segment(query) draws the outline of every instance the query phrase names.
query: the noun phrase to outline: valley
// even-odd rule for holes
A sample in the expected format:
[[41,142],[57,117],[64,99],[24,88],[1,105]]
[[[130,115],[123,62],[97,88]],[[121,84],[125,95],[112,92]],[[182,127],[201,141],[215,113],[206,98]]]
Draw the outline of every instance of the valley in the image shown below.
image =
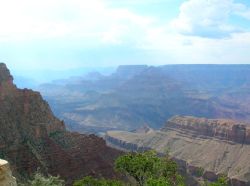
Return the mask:
[[[60,175],[69,186],[76,180],[88,175],[96,177],[117,178],[122,178],[113,168],[115,159],[125,151],[142,152],[154,149],[161,155],[168,153],[179,165],[183,175],[187,176],[187,185],[198,185],[199,180],[215,181],[221,175],[226,175],[230,180],[231,186],[246,186],[250,184],[249,169],[250,140],[249,109],[248,103],[249,97],[249,80],[248,66],[212,66],[206,67],[201,65],[181,66],[165,66],[159,67],[137,66],[120,66],[115,73],[109,76],[104,76],[96,73],[92,74],[84,80],[64,81],[57,84],[46,84],[40,86],[41,91],[52,106],[55,113],[60,119],[55,117],[47,102],[42,97],[40,93],[29,89],[19,89],[13,82],[13,78],[5,64],[1,63],[0,68],[0,117],[1,137],[0,146],[0,158],[8,160],[11,169],[18,182],[28,179],[38,169],[45,174]],[[103,136],[103,138],[97,137],[94,133]],[[182,79],[177,75],[182,73]],[[206,72],[207,76],[201,75]],[[66,128],[71,129],[70,133]]]

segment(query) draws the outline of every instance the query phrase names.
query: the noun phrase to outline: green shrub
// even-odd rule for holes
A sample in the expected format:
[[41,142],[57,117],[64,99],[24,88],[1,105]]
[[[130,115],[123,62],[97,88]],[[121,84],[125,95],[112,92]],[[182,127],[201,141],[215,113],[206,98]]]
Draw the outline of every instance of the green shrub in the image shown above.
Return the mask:
[[75,186],[123,186],[123,183],[119,181],[114,180],[110,180],[100,179],[100,180],[93,178],[89,176],[86,177],[81,180],[77,181],[72,185]]
[[59,176],[55,177],[54,176],[50,176],[46,177],[44,176],[40,173],[36,173],[34,176],[34,178],[26,183],[27,184],[19,184],[19,186],[63,186],[65,185],[64,181],[59,178]]
[[196,172],[195,171],[196,176],[201,177],[202,177],[204,173],[204,169],[201,167],[200,166]]
[[172,186],[176,186],[183,185],[183,181],[182,177],[178,174],[177,168],[177,164],[167,156],[168,157],[161,158],[157,156],[156,152],[152,151],[147,151],[149,152],[139,153],[135,153],[137,154],[130,153],[126,155],[122,156],[117,159],[115,163],[115,167],[118,171],[134,178],[138,184],[140,186],[144,186],[148,185],[150,186],[155,184],[160,186],[165,184],[166,186],[170,185]]
[[228,180],[226,176],[222,176],[220,177],[219,177],[217,181],[213,183],[208,184],[208,186],[228,186]]

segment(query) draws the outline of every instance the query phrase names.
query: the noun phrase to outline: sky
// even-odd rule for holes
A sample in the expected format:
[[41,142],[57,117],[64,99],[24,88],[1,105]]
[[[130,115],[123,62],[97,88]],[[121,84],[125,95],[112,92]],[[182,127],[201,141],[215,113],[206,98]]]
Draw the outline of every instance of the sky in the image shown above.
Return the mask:
[[250,64],[250,0],[244,0],[90,0],[45,0],[41,1],[35,0],[0,0],[0,62],[4,62],[17,75],[33,76],[40,72],[69,71],[81,73],[79,69],[107,68],[120,65],[143,64],[154,65],[177,64]]

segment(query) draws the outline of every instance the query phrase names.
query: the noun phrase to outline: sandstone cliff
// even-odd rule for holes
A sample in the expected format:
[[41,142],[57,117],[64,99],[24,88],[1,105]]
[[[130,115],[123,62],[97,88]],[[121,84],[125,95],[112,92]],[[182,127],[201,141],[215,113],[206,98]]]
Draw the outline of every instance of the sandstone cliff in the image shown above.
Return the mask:
[[218,119],[209,119],[203,118],[187,117],[189,116],[183,117],[177,116],[170,119],[167,123],[163,129],[162,127],[162,131],[167,131],[169,128],[174,129],[181,130],[198,135],[202,135],[208,137],[214,137],[223,140],[231,141],[243,144],[250,144],[250,126],[241,122],[237,122],[232,120]]
[[162,130],[149,133],[137,133],[117,131],[109,131],[106,136],[106,140],[110,146],[128,151],[142,151],[150,149],[154,149],[163,155],[167,150],[173,158],[177,160],[180,165],[189,173],[195,176],[204,178],[213,181],[221,174],[226,174],[230,179],[232,186],[245,186],[250,185],[250,165],[249,156],[250,152],[249,137],[249,129],[246,125],[234,121],[220,120],[210,120],[202,118],[182,117],[177,116],[169,120]]
[[4,160],[0,159],[0,185],[3,186],[17,186],[16,180],[12,175],[12,173],[9,166],[8,162]]
[[18,89],[13,83],[13,78],[10,73],[5,64],[0,63],[0,68],[0,153],[0,157],[9,161],[13,173],[18,180],[28,178],[39,168],[45,174],[60,175],[69,184],[74,180],[86,175],[110,177],[115,177],[116,175],[112,168],[113,160],[120,153],[106,146],[105,141],[93,135],[83,135],[76,133],[66,132],[64,122],[55,117],[46,101],[44,101],[39,92],[35,92],[27,89]]

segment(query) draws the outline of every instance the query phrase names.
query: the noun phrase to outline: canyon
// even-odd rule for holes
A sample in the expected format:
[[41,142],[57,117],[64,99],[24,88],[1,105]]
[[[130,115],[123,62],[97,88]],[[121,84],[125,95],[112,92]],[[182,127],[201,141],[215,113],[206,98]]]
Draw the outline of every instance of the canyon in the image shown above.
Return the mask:
[[175,159],[184,170],[195,177],[213,181],[217,179],[219,175],[225,175],[230,178],[230,186],[245,186],[250,185],[250,163],[249,159],[250,151],[250,134],[249,136],[250,127],[246,123],[222,119],[215,119],[197,118],[189,116],[174,116],[166,122],[166,124],[159,130],[144,130],[144,132],[107,131],[106,140],[109,145],[115,148],[126,151],[143,151],[153,149],[163,155],[167,153],[174,159]]
[[240,121],[250,121],[250,109],[249,104],[250,98],[250,65],[171,65],[157,66],[135,65],[128,65],[126,66],[119,66],[116,71],[109,75],[102,75],[97,73],[84,76],[77,79],[70,78],[68,79],[41,85],[38,89],[49,103],[56,115],[61,119],[66,121],[66,127],[73,131],[89,132],[98,134],[103,133],[108,130],[133,130],[141,126],[146,124],[155,129],[159,129],[165,121],[176,115],[188,115],[197,117],[234,119]]
[[[69,118],[64,121],[57,118],[39,92],[28,89],[19,89],[13,82],[13,78],[5,64],[0,62],[0,158],[8,161],[11,171],[18,182],[23,182],[31,177],[38,170],[45,174],[58,175],[65,180],[67,185],[71,185],[73,181],[88,175],[96,177],[115,178],[122,177],[113,170],[114,160],[125,151],[145,151],[153,149],[161,155],[169,154],[179,165],[185,175],[190,175],[196,179],[203,179],[214,181],[221,175],[229,176],[231,186],[245,186],[250,185],[250,133],[248,102],[248,70],[244,71],[238,79],[234,77],[242,70],[240,65],[231,79],[220,79],[210,84],[199,84],[200,80],[194,82],[197,77],[197,72],[193,76],[188,73],[204,67],[193,66],[187,70],[185,83],[181,80],[172,81],[179,78],[173,69],[173,73],[169,68],[152,68],[145,66],[119,68],[117,74],[113,74],[112,77],[104,77],[96,74],[95,78],[85,81],[87,86],[91,81],[96,89],[92,90],[75,84],[75,89],[71,87],[72,92],[66,91],[60,97],[61,91],[57,92],[57,100],[53,100],[55,89],[47,89],[53,97],[46,97],[55,107],[60,108],[64,116],[74,117],[83,123],[83,128],[77,123],[66,124]],[[93,134],[81,134],[77,132],[70,132],[66,128],[83,132],[101,132],[112,129],[106,133],[105,140]],[[214,74],[203,77],[203,81],[207,82],[214,78]],[[160,129],[160,122],[168,119],[165,125]],[[221,67],[217,75],[221,77],[220,73],[226,67]],[[15,180],[8,170],[9,180]],[[113,129],[126,129],[132,132],[122,131]],[[196,92],[203,85],[202,92]],[[83,102],[75,108],[79,100]],[[106,82],[100,87],[99,82]],[[229,67],[226,72],[233,70]],[[69,109],[67,113],[64,113],[65,109]],[[82,120],[80,116],[88,118]],[[71,109],[78,111],[73,113]],[[56,114],[60,115],[57,109]],[[178,69],[183,72],[183,68]],[[237,84],[239,89],[235,89]],[[192,181],[192,186],[196,183]],[[71,97],[73,92],[75,96]],[[143,126],[136,130],[139,126]]]

